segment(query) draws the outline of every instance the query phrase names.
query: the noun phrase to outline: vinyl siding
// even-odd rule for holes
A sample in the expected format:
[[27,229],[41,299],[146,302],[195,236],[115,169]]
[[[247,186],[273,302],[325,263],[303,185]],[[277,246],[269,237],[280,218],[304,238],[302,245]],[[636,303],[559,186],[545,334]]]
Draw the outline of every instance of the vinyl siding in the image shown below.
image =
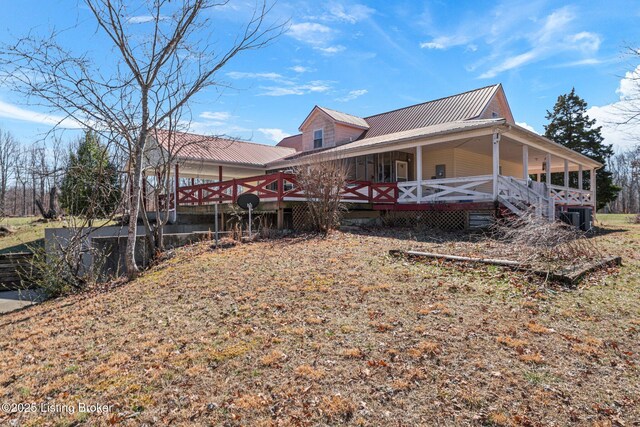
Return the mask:
[[423,167],[423,174],[422,172],[423,179],[431,179],[436,174],[436,165],[445,164],[447,178],[454,177],[454,153],[453,148],[439,149],[430,149],[423,146],[423,153],[422,157]]
[[487,105],[482,113],[479,117],[481,119],[490,119],[495,118],[493,115],[494,111],[497,115],[497,117],[504,118],[510,123],[514,123],[514,120],[506,99],[502,90],[498,90],[491,100]]
[[335,125],[334,142],[336,145],[353,141],[357,139],[363,132],[364,130],[336,123]]
[[323,147],[330,147],[335,145],[335,124],[330,118],[323,114],[314,114],[315,117],[311,118],[304,129],[302,129],[303,134],[302,137],[302,151],[306,151],[314,149],[313,144],[313,134],[315,130],[322,129],[323,131]]
[[[492,174],[492,156],[476,153],[462,149],[455,149],[455,172],[457,177]],[[522,164],[517,162],[512,162],[501,160],[500,165],[502,168],[502,174],[519,178],[522,176]]]

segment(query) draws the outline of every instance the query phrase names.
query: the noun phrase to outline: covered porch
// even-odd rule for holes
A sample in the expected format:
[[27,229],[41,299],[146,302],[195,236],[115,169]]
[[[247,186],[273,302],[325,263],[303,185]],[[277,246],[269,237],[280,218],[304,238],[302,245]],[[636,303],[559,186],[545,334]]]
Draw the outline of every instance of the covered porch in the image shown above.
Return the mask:
[[[361,147],[354,149],[336,147],[335,157],[344,159],[350,166],[351,178],[341,190],[343,202],[369,204],[371,209],[384,210],[423,209],[479,203],[499,203],[518,215],[529,209],[548,218],[555,218],[555,210],[573,207],[587,207],[594,209],[596,205],[595,178],[599,163],[517,126],[501,125],[439,135],[408,139],[392,143]],[[204,168],[205,172],[186,169],[184,164],[176,164],[173,171],[174,187],[170,198],[172,206],[195,206],[219,203],[232,205],[242,193],[255,193],[264,201],[277,203],[305,201],[305,197],[294,175],[286,172],[305,161],[304,157],[295,163],[279,165],[276,173],[257,170],[251,175],[229,177],[219,174],[217,180],[209,167]],[[197,182],[204,176],[215,179]]]

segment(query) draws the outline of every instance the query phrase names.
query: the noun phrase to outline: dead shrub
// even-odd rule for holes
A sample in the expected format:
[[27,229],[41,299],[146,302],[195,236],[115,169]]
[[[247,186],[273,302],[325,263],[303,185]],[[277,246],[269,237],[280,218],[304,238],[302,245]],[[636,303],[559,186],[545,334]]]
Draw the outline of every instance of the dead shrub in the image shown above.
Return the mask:
[[312,230],[326,234],[337,228],[346,209],[346,205],[342,201],[342,189],[346,186],[349,170],[346,162],[340,159],[319,157],[310,164],[298,167],[295,172],[298,183],[305,195],[309,217],[309,226]]
[[520,217],[504,219],[495,223],[490,230],[490,238],[495,241],[506,243],[510,254],[520,254],[523,265],[535,265],[541,267],[546,267],[547,271],[551,271],[565,267],[569,264],[574,264],[576,260],[595,260],[604,258],[596,246],[584,232],[572,226],[559,221],[550,221],[546,218],[536,215],[531,211]]

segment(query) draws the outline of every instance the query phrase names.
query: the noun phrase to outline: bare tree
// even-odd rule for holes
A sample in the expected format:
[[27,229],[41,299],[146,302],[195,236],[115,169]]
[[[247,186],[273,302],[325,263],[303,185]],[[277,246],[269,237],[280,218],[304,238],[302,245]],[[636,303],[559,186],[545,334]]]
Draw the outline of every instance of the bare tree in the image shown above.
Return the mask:
[[19,148],[17,141],[14,138],[11,133],[0,130],[0,218],[6,214],[5,209],[7,190],[12,175],[15,171],[14,166],[16,165],[17,155]]
[[[218,84],[217,74],[235,56],[247,50],[263,47],[284,31],[284,24],[270,25],[265,21],[272,7],[263,0],[254,10],[235,38],[223,38],[226,43],[210,41],[219,36],[209,17],[215,9],[226,5],[228,1],[185,0],[177,4],[168,0],[146,0],[134,8],[129,8],[124,0],[85,0],[98,26],[98,35],[105,36],[115,48],[115,69],[109,76],[85,55],[78,56],[57,43],[57,34],[53,33],[49,39],[41,40],[28,36],[9,46],[5,46],[0,54],[3,59],[6,81],[19,91],[35,98],[42,104],[65,113],[67,117],[117,143],[127,153],[130,190],[128,194],[129,221],[126,254],[126,266],[129,277],[137,276],[138,270],[135,260],[136,228],[140,208],[143,171],[143,156],[150,131],[166,126],[169,120],[183,115],[193,97],[204,89]],[[131,9],[135,10],[136,14],[150,17],[143,35],[132,30]]]
[[306,196],[310,223],[313,230],[327,234],[339,226],[342,215],[346,210],[346,206],[342,201],[342,190],[347,183],[347,178],[349,174],[349,169],[347,164],[344,160],[319,156],[313,163],[297,167],[295,172],[297,181]]
[[616,199],[610,203],[609,207],[612,212],[619,213],[640,213],[640,146],[635,147],[637,148],[618,153],[609,160],[609,169],[612,170],[614,183],[622,189]]

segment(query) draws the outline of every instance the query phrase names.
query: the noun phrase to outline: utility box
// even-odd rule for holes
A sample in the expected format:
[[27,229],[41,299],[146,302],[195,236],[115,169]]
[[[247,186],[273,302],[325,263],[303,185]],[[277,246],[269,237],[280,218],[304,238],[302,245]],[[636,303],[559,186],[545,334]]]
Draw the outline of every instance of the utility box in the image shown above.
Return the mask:
[[578,213],[579,217],[579,228],[584,231],[589,231],[592,227],[592,208],[588,207],[575,207],[567,209],[568,213]]
[[577,212],[571,212],[562,211],[558,212],[558,219],[577,228],[580,228],[580,214]]

